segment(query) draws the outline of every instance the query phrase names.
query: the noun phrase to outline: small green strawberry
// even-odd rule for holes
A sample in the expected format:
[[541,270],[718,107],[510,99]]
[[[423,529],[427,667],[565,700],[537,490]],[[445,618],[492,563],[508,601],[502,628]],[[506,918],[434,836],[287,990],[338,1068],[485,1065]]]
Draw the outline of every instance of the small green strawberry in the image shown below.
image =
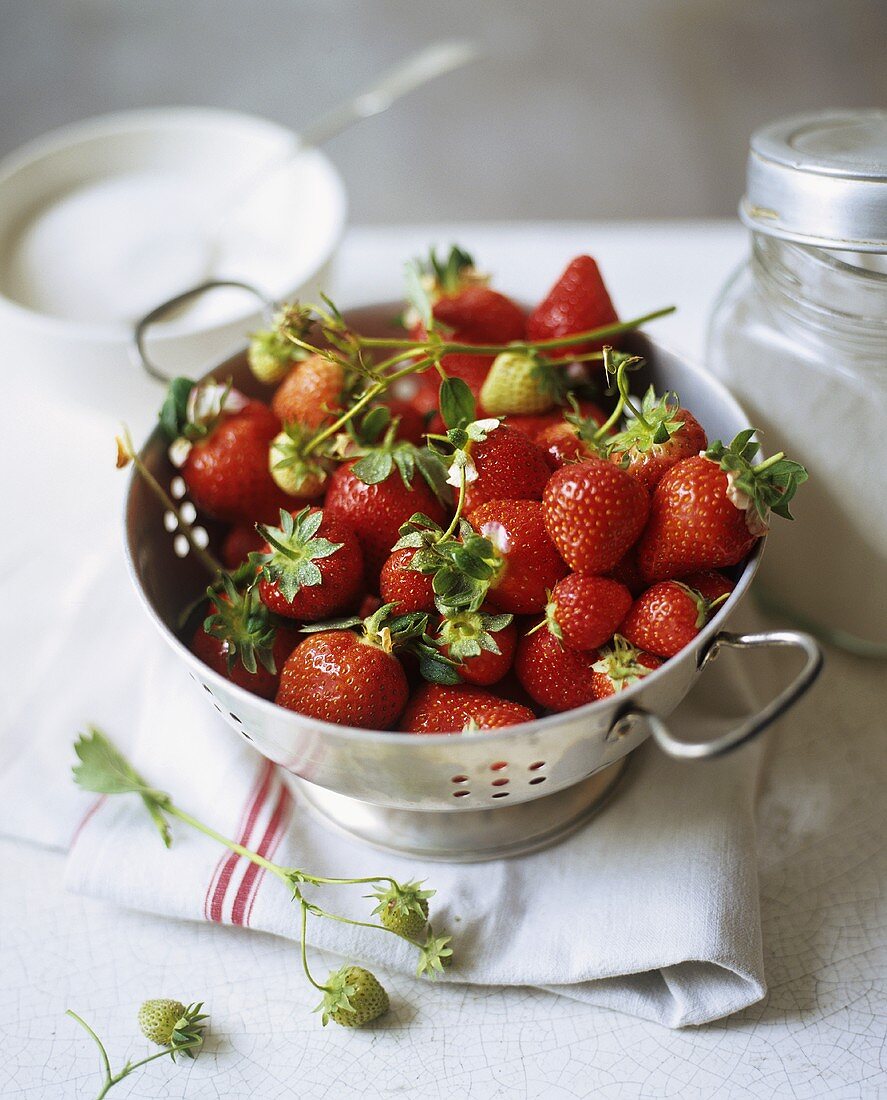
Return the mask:
[[247,354],[248,362],[251,372],[258,381],[267,384],[273,384],[282,380],[292,366],[297,350],[296,346],[278,331],[272,329],[259,331],[252,334]]
[[323,491],[330,473],[323,460],[312,454],[305,454],[306,444],[312,440],[315,433],[297,423],[291,423],[271,441],[269,452],[269,470],[276,485],[289,495],[302,500],[308,500],[318,497]]
[[481,406],[492,416],[502,416],[510,414],[538,414],[548,411],[555,402],[558,392],[557,379],[554,369],[541,361],[534,355],[521,352],[503,352],[495,358],[479,394]]
[[322,1023],[325,1027],[330,1019],[342,1026],[351,1028],[362,1027],[384,1015],[389,1010],[389,999],[385,990],[373,974],[363,968],[355,966],[345,966],[330,974],[326,984],[323,1002],[314,1010],[322,1012]]
[[171,1047],[173,1055],[178,1051],[194,1058],[194,1045],[199,1045],[202,1040],[203,1026],[200,1022],[207,1018],[205,1014],[201,1014],[202,1002],[186,1006],[177,1001],[169,999],[151,999],[143,1003],[139,1010],[138,1017],[139,1026],[146,1038],[158,1045]]
[[373,911],[384,927],[407,939],[414,939],[424,930],[428,917],[428,899],[436,892],[432,890],[422,890],[420,882],[410,882],[403,884],[393,883],[386,889],[371,894],[379,903]]

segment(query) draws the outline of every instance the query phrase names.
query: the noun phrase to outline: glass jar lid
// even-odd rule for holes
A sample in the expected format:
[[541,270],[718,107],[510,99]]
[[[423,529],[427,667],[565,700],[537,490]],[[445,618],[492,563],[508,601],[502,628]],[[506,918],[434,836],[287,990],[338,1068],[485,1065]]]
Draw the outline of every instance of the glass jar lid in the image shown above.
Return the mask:
[[887,252],[887,110],[822,112],[779,120],[756,131],[752,136],[747,167],[747,190],[740,206],[740,218],[754,231],[797,242],[840,251]]

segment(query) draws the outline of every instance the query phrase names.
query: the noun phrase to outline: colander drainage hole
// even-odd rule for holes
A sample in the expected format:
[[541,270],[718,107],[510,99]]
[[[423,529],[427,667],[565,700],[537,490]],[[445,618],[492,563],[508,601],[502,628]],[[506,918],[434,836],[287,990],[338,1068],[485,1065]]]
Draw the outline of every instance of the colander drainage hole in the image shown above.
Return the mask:
[[252,742],[253,740],[252,736],[246,731],[245,730],[241,730],[242,736],[249,741]]
[[529,780],[529,785],[534,785],[539,784],[546,781],[546,776],[537,776]]
[[528,765],[528,770],[532,771],[536,771],[546,766],[546,761],[537,761]]
[[500,771],[508,767],[508,763],[504,761],[499,761],[491,764],[489,769],[492,771]]
[[460,784],[468,782],[468,776],[462,775],[456,775],[451,778],[451,782],[455,784]]
[[205,691],[211,695],[212,695],[212,692],[209,686],[205,683],[202,684],[202,685]]
[[232,712],[229,712],[229,716],[234,722],[238,724],[242,724],[238,716]]
[[173,541],[173,550],[177,557],[182,558],[186,557],[189,551],[189,545],[185,536],[181,534],[177,534]]
[[470,793],[470,791],[466,789],[460,789],[453,792],[453,797],[459,798],[468,796]]
[[509,793],[508,791],[499,791],[492,794],[491,798],[501,798],[508,797]]
[[501,787],[509,784],[509,779],[505,778],[500,778],[493,780],[491,785],[495,787]]
[[186,485],[183,478],[179,477],[174,477],[171,482],[170,487],[171,494],[175,499],[179,499],[183,498],[186,492]]

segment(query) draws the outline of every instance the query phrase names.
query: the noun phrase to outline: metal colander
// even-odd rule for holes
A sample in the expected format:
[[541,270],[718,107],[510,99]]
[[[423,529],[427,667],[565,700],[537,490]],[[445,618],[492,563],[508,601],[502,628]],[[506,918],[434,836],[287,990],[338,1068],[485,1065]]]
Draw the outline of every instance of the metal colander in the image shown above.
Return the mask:
[[[548,844],[585,822],[613,789],[632,751],[650,736],[670,755],[703,758],[724,753],[753,737],[793,704],[813,682],[821,663],[820,649],[809,635],[789,630],[739,636],[724,631],[725,624],[746,595],[764,548],[763,541],[738,574],[735,590],[691,645],[659,669],[613,698],[496,732],[443,736],[414,736],[331,725],[285,710],[236,686],[200,662],[177,637],[176,626],[181,609],[204,590],[208,578],[168,514],[134,472],[126,503],[126,543],[132,578],[150,617],[188,668],[199,690],[236,732],[287,772],[298,794],[338,828],[378,846],[429,859],[472,861],[526,852]],[[772,702],[728,732],[708,742],[683,742],[664,723],[720,648],[795,647],[805,655],[802,670]],[[715,379],[638,333],[626,342],[648,361],[638,380],[640,388],[652,382],[659,391],[676,390],[713,438],[731,439],[748,421],[732,397]],[[144,445],[141,458],[161,484],[168,487],[197,538],[215,544],[222,529],[198,515],[167,455],[167,442],[157,428]],[[248,371],[245,353],[239,353],[210,372],[217,378],[232,378],[236,387],[249,395],[268,397]],[[353,311],[348,320],[357,330],[372,335],[389,334],[394,304]]]

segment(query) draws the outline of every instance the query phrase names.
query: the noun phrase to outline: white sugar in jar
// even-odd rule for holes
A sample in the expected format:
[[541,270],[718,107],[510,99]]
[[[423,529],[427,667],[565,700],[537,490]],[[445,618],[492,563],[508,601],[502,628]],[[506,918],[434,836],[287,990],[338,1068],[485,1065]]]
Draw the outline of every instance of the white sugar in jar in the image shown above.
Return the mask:
[[758,131],[751,140],[747,193],[740,214],[751,230],[751,256],[723,289],[709,325],[707,366],[727,384],[751,415],[768,454],[780,449],[807,467],[810,477],[792,502],[795,523],[780,523],[764,557],[758,583],[761,601],[845,649],[867,656],[887,656],[887,111],[830,113],[783,120]]

